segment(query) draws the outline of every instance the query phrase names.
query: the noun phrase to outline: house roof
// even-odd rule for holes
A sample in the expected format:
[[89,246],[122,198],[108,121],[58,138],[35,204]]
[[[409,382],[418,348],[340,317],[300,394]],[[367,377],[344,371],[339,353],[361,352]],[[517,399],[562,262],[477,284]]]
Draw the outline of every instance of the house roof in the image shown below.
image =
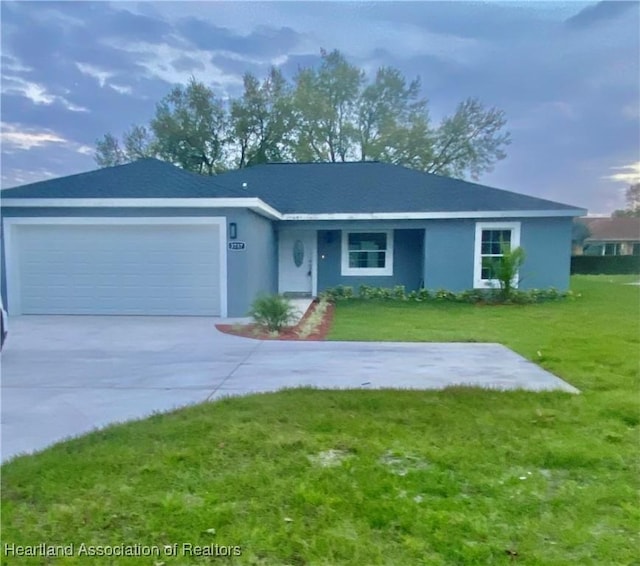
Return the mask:
[[447,177],[425,173],[395,165],[377,162],[349,162],[345,163],[280,163],[260,165],[223,174],[214,178],[215,184],[228,190],[240,188],[246,183],[245,195],[258,197],[285,214],[308,214],[380,212],[425,212],[539,210],[575,210],[576,207]]
[[591,235],[584,241],[589,242],[618,241],[640,241],[640,218],[626,217],[596,218],[585,218],[580,218],[579,221],[587,225]]
[[451,178],[417,171],[400,166],[376,162],[323,163],[280,163],[259,165],[210,177],[200,176],[155,159],[143,159],[133,163],[35,183],[1,191],[2,199],[144,198],[237,198],[256,197],[282,214],[293,215],[384,213],[432,213],[500,211],[537,211],[572,216],[585,212],[573,206]]
[[[122,165],[104,168],[78,174],[41,181],[0,191],[2,198],[154,198],[188,198],[211,197],[214,190],[210,178],[186,171],[167,162],[149,158]],[[217,196],[231,197],[244,196],[233,191],[227,192],[219,188]]]

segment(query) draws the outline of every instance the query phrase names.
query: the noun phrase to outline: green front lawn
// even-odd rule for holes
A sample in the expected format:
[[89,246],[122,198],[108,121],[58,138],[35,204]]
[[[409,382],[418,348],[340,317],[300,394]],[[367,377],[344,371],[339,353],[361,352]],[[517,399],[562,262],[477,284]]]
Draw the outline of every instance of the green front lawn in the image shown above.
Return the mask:
[[[220,401],[109,429],[56,446],[33,457],[21,457],[2,467],[2,526],[3,564],[194,564],[226,563],[272,565],[341,564],[367,565],[442,564],[610,565],[638,563],[638,495],[640,287],[621,285],[632,277],[575,277],[572,288],[583,296],[567,303],[502,307],[449,304],[339,303],[331,339],[491,341],[502,342],[583,390],[582,394],[501,392],[459,388],[442,391],[360,391],[342,392],[299,390]],[[114,558],[79,556],[81,545],[177,545],[178,557]],[[74,543],[74,556],[55,560],[5,557],[6,544],[34,545]],[[225,546],[241,546],[239,558],[196,557],[187,544],[229,553]]]

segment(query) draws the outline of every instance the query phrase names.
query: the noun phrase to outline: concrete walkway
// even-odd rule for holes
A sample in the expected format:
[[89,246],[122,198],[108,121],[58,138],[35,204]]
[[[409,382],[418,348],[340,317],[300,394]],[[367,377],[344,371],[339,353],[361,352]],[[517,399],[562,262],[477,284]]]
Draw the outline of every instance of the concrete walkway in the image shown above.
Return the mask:
[[24,316],[11,321],[11,333],[1,357],[2,396],[1,447],[2,461],[18,453],[38,450],[66,437],[73,436],[119,421],[142,418],[152,413],[226,396],[278,390],[285,387],[310,386],[321,388],[386,388],[439,389],[453,385],[467,385],[500,389],[555,390],[576,393],[577,389],[501,345],[493,344],[257,341],[222,334],[213,327],[221,319],[172,317],[108,317]]

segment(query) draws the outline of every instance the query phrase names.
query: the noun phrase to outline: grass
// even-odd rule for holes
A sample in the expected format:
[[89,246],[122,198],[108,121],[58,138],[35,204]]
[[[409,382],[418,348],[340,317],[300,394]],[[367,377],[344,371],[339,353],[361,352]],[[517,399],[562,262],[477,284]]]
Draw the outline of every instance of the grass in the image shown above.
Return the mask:
[[[385,340],[500,341],[581,389],[583,394],[506,392],[461,388],[430,392],[289,390],[280,393],[223,400],[108,429],[55,446],[35,456],[19,457],[2,467],[2,544],[75,544],[74,556],[57,559],[56,564],[257,564],[263,565],[350,564],[435,564],[618,565],[638,564],[638,450],[640,414],[638,400],[639,287],[622,285],[629,277],[574,277],[573,289],[583,297],[565,303],[501,307],[464,305],[348,302],[337,305],[332,339]],[[80,545],[177,545],[178,557],[139,558],[78,556]],[[240,546],[241,555],[229,558],[196,556],[182,545],[207,545]],[[5,558],[3,564],[48,564],[45,558]]]

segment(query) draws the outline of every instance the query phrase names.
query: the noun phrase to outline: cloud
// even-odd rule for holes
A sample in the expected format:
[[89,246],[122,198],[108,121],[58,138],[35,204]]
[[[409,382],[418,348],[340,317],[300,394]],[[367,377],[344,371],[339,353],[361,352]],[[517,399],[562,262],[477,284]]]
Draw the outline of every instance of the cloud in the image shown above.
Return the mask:
[[74,151],[84,155],[93,155],[94,149],[86,145],[80,144],[71,140],[67,139],[63,136],[49,129],[39,129],[27,127],[20,124],[2,122],[0,125],[0,139],[2,143],[2,149],[3,153],[12,153],[16,151],[25,151],[57,144],[63,144]]
[[623,106],[621,112],[623,117],[627,119],[635,121],[640,120],[640,104],[637,100]]
[[63,96],[50,93],[45,86],[38,83],[29,81],[14,75],[2,75],[2,94],[10,94],[22,96],[28,99],[36,105],[45,105],[60,104],[69,111],[76,112],[89,112],[88,108],[73,103]]
[[76,62],[76,67],[84,74],[96,79],[101,87],[104,87],[107,82],[113,75],[113,73],[106,71],[102,70],[95,66],[85,63],[80,62]]
[[621,172],[603,177],[606,179],[629,184],[640,183],[640,161],[620,167],[613,167],[610,169],[621,171]]
[[39,147],[50,144],[63,143],[68,142],[65,138],[49,130],[20,129],[19,125],[6,123],[2,122],[0,128],[0,138],[2,141],[3,151],[15,149],[22,150],[29,150],[35,147]]
[[186,58],[199,63],[200,71],[196,77],[220,88],[224,91],[242,85],[242,77],[240,72],[236,73],[225,72],[213,63],[209,52],[193,48],[189,49],[181,48],[166,44],[153,44],[141,42],[113,45],[133,56],[143,69],[144,75],[148,78],[157,78],[170,84],[186,84],[194,73],[192,69],[184,67],[176,68],[171,62],[181,58]]
[[175,70],[180,72],[185,71],[195,71],[193,70],[204,71],[205,69],[205,64],[201,61],[185,55],[184,54],[171,62],[171,63]]
[[294,49],[303,41],[304,37],[289,26],[285,26],[278,28],[270,26],[260,25],[256,27],[248,34],[241,34],[229,28],[219,26],[206,19],[195,17],[186,17],[177,21],[176,28],[184,40],[202,51],[229,51],[244,55],[267,59],[273,56],[286,53]]
[[585,29],[616,18],[630,9],[637,8],[637,2],[623,1],[601,1],[594,5],[586,7],[576,14],[565,21],[567,27],[575,29]]
[[10,188],[14,186],[26,184],[40,181],[56,177],[56,173],[46,169],[40,168],[35,168],[24,169],[14,168],[7,172],[3,172],[1,177],[2,181],[2,188]]
[[96,79],[101,88],[107,87],[121,94],[132,94],[133,90],[131,86],[117,84],[110,81],[116,74],[116,73],[104,70],[96,66],[80,62],[75,62],[76,66],[81,73],[92,78]]

